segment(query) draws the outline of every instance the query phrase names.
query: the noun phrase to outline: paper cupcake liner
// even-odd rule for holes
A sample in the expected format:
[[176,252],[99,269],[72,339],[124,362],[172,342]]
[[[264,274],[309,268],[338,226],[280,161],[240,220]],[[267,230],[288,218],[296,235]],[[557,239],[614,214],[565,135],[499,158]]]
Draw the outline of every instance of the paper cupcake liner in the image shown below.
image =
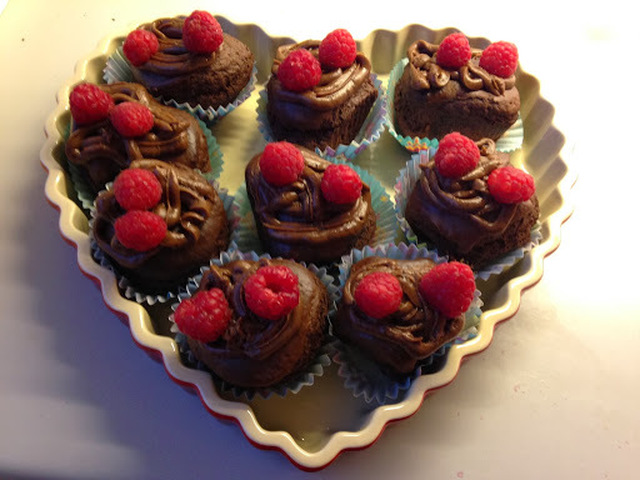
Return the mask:
[[[201,105],[191,106],[188,102],[180,103],[172,99],[159,96],[155,98],[167,105],[187,111],[201,120],[210,124],[230,113],[250,97],[257,83],[257,68],[254,62],[250,80],[231,103],[217,108],[210,107],[205,109]],[[106,83],[125,82],[136,82],[133,75],[130,65],[124,54],[120,45],[107,60],[103,73],[103,78]]]
[[[211,170],[205,173],[198,170],[210,183],[216,181],[220,176],[223,170],[224,161],[222,152],[219,144],[216,138],[211,131],[203,121],[196,119],[202,130],[206,140],[209,159],[210,160]],[[70,177],[80,205],[85,211],[91,211],[96,194],[83,176],[79,168],[67,160]],[[70,134],[71,124],[64,137],[64,141],[66,142]]]
[[[328,158],[332,163],[348,165],[358,173],[363,182],[369,186],[371,191],[372,207],[376,215],[376,230],[371,245],[380,245],[394,242],[399,231],[393,203],[386,191],[379,181],[366,170],[345,160]],[[245,183],[243,182],[236,192],[235,198],[238,214],[240,218],[238,228],[232,233],[232,239],[241,251],[255,251],[261,253],[266,253],[259,238]]]
[[[332,340],[329,321],[324,341],[316,356],[307,368],[294,374],[278,384],[270,387],[258,388],[249,388],[236,386],[220,378],[195,357],[189,348],[186,337],[175,324],[173,312],[169,318],[171,325],[171,332],[175,334],[175,340],[179,347],[183,361],[189,367],[205,371],[211,374],[215,384],[221,392],[230,393],[237,400],[249,401],[258,396],[266,399],[274,395],[284,397],[288,394],[298,393],[302,388],[314,385],[316,378],[324,374],[325,368],[331,364],[330,347]],[[329,310],[328,317],[334,314],[339,293],[334,277],[328,274],[326,268],[319,268],[313,265],[307,265],[301,263],[317,276],[327,289],[329,296]],[[219,258],[213,259],[211,263],[218,265],[223,265],[235,260],[247,260],[256,261],[262,258],[273,258],[267,254],[260,255],[255,252],[242,252],[238,250],[230,250],[221,254]],[[208,266],[203,266],[200,273],[189,280],[186,286],[179,294],[176,302],[171,306],[174,313],[181,301],[192,296],[198,288],[199,284],[204,273],[208,270]]]
[[[395,88],[397,82],[402,75],[405,67],[408,63],[408,59],[404,58],[396,63],[389,75],[387,87],[387,111],[385,121],[386,127],[393,137],[406,149],[410,152],[416,152],[438,146],[438,140],[426,138],[404,136],[395,130],[394,106]],[[518,149],[522,146],[524,135],[523,121],[520,114],[518,114],[518,120],[496,141],[496,150],[504,152],[511,152]]]
[[[331,354],[333,362],[338,366],[338,376],[342,378],[345,387],[356,397],[362,397],[368,403],[383,404],[397,401],[409,389],[416,378],[439,371],[452,345],[464,343],[477,335],[477,326],[480,322],[482,302],[480,292],[476,290],[472,303],[465,315],[465,325],[459,335],[453,340],[442,346],[430,356],[419,362],[412,373],[402,376],[391,377],[374,361],[357,349],[340,340],[331,343]],[[341,295],[353,265],[364,258],[374,256],[402,260],[408,260],[428,258],[438,264],[447,261],[435,252],[412,245],[401,243],[378,246],[374,248],[368,247],[354,251],[343,257],[339,267],[339,290]]]
[[[328,147],[323,150],[316,148],[316,153],[321,156],[328,159],[342,157],[349,160],[353,160],[358,155],[378,140],[385,128],[387,112],[387,98],[383,90],[382,83],[375,74],[371,74],[374,85],[378,91],[378,97],[354,140],[347,145],[343,144],[338,145],[336,148]],[[259,92],[257,103],[257,112],[258,128],[267,142],[272,142],[277,140],[271,129],[266,112],[266,106],[268,101],[266,87]]]
[[[426,163],[435,151],[434,147],[412,155],[411,159],[399,173],[394,186],[396,215],[400,229],[404,234],[407,241],[421,248],[432,248],[425,242],[421,242],[407,221],[404,214],[409,197],[416,183],[423,173],[419,164]],[[477,279],[487,280],[490,276],[499,274],[512,266],[521,259],[538,244],[542,238],[541,225],[538,221],[532,229],[530,241],[527,245],[513,250],[494,260],[475,272]]]
[[[99,247],[93,235],[93,224],[95,216],[95,205],[92,203],[89,235],[91,250],[93,259],[103,267],[108,269],[115,274],[119,288],[125,298],[132,300],[140,304],[154,305],[158,303],[165,303],[177,297],[180,291],[185,286],[178,284],[167,291],[151,293],[145,290],[143,286],[139,285],[131,281],[103,251]],[[229,194],[227,190],[219,186],[216,181],[210,181],[216,190],[222,202],[229,222],[230,230],[233,231],[237,226],[239,222],[239,218],[233,196]],[[237,249],[237,246],[231,239],[226,251],[231,251]],[[114,185],[111,181],[105,188],[110,191]]]

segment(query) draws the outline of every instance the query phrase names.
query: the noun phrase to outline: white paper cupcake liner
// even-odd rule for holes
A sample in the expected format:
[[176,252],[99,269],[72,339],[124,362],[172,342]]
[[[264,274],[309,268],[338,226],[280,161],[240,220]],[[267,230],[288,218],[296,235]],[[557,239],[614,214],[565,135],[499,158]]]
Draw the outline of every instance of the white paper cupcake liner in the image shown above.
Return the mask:
[[[442,367],[442,362],[446,361],[446,355],[452,345],[469,341],[477,335],[477,326],[480,322],[482,302],[479,290],[476,290],[472,303],[465,315],[465,325],[459,335],[453,340],[442,346],[430,356],[418,363],[414,371],[404,376],[391,377],[371,359],[356,348],[338,340],[331,344],[331,354],[333,362],[338,366],[338,376],[343,379],[345,388],[351,391],[354,396],[361,397],[368,403],[382,404],[395,402],[409,389],[416,378],[436,372]],[[339,266],[339,275],[338,279],[340,295],[347,280],[353,265],[364,258],[374,256],[402,260],[410,260],[427,258],[438,264],[446,262],[445,258],[438,256],[436,252],[401,243],[354,250],[348,255],[344,255]]]
[[[333,158],[344,157],[345,159],[352,160],[358,155],[378,140],[385,128],[387,112],[387,98],[382,87],[382,83],[375,74],[371,74],[374,85],[378,91],[378,97],[372,108],[355,138],[349,145],[340,144],[336,148],[328,147],[323,150],[316,148],[316,153],[321,156],[327,158]],[[268,101],[266,87],[259,92],[257,103],[257,112],[258,128],[267,142],[272,142],[277,140],[271,129],[266,112],[266,106]]]
[[[376,215],[376,230],[371,245],[382,245],[394,242],[399,231],[393,203],[382,184],[366,170],[345,160],[328,158],[327,160],[337,164],[346,164],[355,170],[365,184],[369,185],[371,193],[372,207]],[[255,251],[261,253],[265,253],[258,234],[245,183],[243,182],[236,192],[235,199],[240,220],[237,228],[232,235],[232,239],[241,251]]]
[[[404,214],[409,197],[416,183],[423,173],[419,166],[427,161],[435,152],[434,147],[412,155],[410,160],[403,169],[401,169],[394,185],[396,215],[400,229],[404,234],[407,241],[421,248],[433,248],[425,242],[421,242],[407,221]],[[515,264],[520,260],[539,243],[542,238],[541,225],[538,221],[532,229],[530,242],[524,246],[513,250],[494,260],[480,269],[474,271],[477,279],[486,280],[493,275],[498,275]],[[432,249],[437,252],[436,248]]]
[[[145,291],[144,287],[133,282],[129,279],[99,247],[93,235],[93,223],[95,216],[95,204],[92,204],[89,234],[92,256],[97,263],[115,273],[119,288],[125,298],[132,300],[140,304],[154,305],[158,303],[165,303],[172,299],[176,298],[184,285],[178,285],[166,291],[152,293]],[[229,194],[225,188],[219,187],[216,181],[210,181],[216,190],[223,204],[229,223],[230,230],[233,231],[237,226],[239,222],[239,218],[233,196]],[[231,251],[238,248],[231,240],[226,251]],[[111,181],[105,188],[110,191],[114,185]]]
[[[402,75],[405,67],[409,63],[406,57],[395,64],[389,75],[387,87],[387,112],[385,120],[386,127],[392,136],[406,149],[410,152],[416,152],[438,146],[438,140],[426,138],[404,136],[395,130],[394,108],[395,86]],[[504,152],[511,152],[521,148],[524,136],[524,131],[522,118],[519,114],[516,122],[500,137],[496,143],[496,150]]]
[[[331,364],[330,352],[330,344],[332,340],[329,321],[323,344],[317,353],[315,358],[307,368],[289,377],[279,384],[270,387],[260,388],[253,388],[239,387],[219,378],[197,359],[189,348],[186,337],[179,329],[175,323],[173,313],[168,317],[172,325],[170,331],[175,334],[175,340],[179,347],[183,360],[187,366],[209,372],[220,391],[231,394],[237,400],[249,401],[258,396],[266,399],[274,395],[281,397],[297,393],[303,388],[313,385],[316,379],[324,374],[325,368]],[[329,275],[326,269],[301,263],[317,276],[327,289],[329,296],[329,310],[328,317],[334,314],[339,293],[333,276]],[[255,252],[242,252],[238,250],[229,250],[210,262],[217,265],[223,265],[236,260],[245,260],[256,261],[262,258],[273,258],[267,254],[260,255]],[[196,291],[204,273],[208,270],[208,266],[203,266],[199,274],[189,280],[185,288],[180,291],[177,300],[171,307],[174,313],[181,301],[192,296]]]
[[[212,123],[230,113],[250,97],[257,83],[257,68],[254,62],[254,64],[249,82],[243,88],[233,102],[224,106],[204,108],[200,105],[193,106],[186,102],[180,103],[172,99],[160,96],[155,98],[167,105],[187,111],[207,123]],[[106,65],[103,71],[103,78],[106,83],[125,82],[135,82],[131,67],[122,50],[120,45],[106,61]]]

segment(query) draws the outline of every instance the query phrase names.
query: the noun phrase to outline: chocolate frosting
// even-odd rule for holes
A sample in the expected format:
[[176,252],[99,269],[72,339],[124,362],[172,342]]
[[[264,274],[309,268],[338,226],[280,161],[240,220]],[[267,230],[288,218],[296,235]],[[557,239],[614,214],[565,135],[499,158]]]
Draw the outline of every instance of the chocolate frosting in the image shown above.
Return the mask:
[[[205,343],[189,338],[189,343],[195,355],[221,377],[235,385],[255,387],[273,385],[304,366],[314,355],[321,342],[325,329],[328,304],[328,293],[317,277],[303,266],[292,261],[280,259],[261,259],[258,261],[236,260],[222,266],[212,265],[204,274],[197,290],[222,289],[233,313],[230,323],[223,335],[213,342]],[[283,265],[289,267],[299,279],[299,305],[279,320],[268,320],[255,315],[247,306],[244,299],[244,281],[261,267],[269,265]]]
[[457,69],[450,69],[442,67],[437,64],[437,52],[439,45],[433,44],[423,40],[418,40],[409,46],[407,53],[409,61],[411,87],[417,90],[441,89],[450,81],[458,81],[470,91],[484,90],[495,95],[503,95],[505,91],[515,87],[515,74],[505,79],[489,73],[478,65],[483,51],[479,49],[472,49],[472,57],[466,64]]
[[[380,364],[390,368],[393,372],[403,374],[411,372],[419,361],[426,358],[459,333],[464,325],[464,314],[452,319],[445,316],[425,302],[419,292],[418,287],[421,277],[434,267],[435,263],[430,259],[398,260],[373,256],[359,261],[352,268],[343,290],[343,296],[334,325],[336,335],[348,343],[353,344]],[[358,307],[354,298],[354,291],[364,276],[374,272],[386,272],[392,274],[399,280],[403,293],[401,304],[396,312],[380,319],[376,319],[365,314]]]
[[374,213],[371,204],[371,193],[368,185],[363,184],[362,194],[354,203],[341,205],[332,203],[324,199],[320,187],[324,171],[330,163],[307,149],[299,147],[303,154],[305,164],[304,169],[298,180],[289,185],[279,187],[269,184],[260,173],[259,160],[260,154],[256,155],[247,166],[245,174],[247,190],[262,243],[272,255],[293,258],[297,260],[322,263],[338,258],[359,243],[367,243],[375,232]]
[[423,172],[415,187],[407,205],[406,213],[409,223],[413,225],[413,219],[428,218],[440,235],[456,245],[456,249],[463,254],[469,252],[480,243],[500,237],[512,223],[521,208],[537,210],[537,201],[534,196],[529,201],[513,204],[506,204],[498,202],[490,195],[487,184],[487,179],[492,170],[509,164],[509,154],[496,151],[494,141],[487,139],[476,142],[482,155],[476,168],[460,178],[448,178],[441,176],[438,172],[433,159],[420,166]]
[[132,272],[139,272],[149,268],[149,275],[153,280],[164,281],[180,278],[198,266],[204,264],[228,244],[229,226],[222,202],[215,189],[199,174],[186,166],[178,164],[171,164],[157,160],[144,159],[132,162],[129,168],[141,168],[152,171],[162,186],[161,201],[151,210],[163,218],[167,224],[167,232],[161,244],[152,250],[139,252],[124,247],[115,236],[114,223],[125,212],[116,201],[113,190],[105,190],[97,197],[93,233],[98,246],[121,267]]
[[154,117],[154,125],[149,132],[139,137],[127,138],[120,135],[108,119],[88,125],[74,126],[65,146],[67,159],[82,170],[95,191],[99,191],[134,160],[151,158],[183,164],[207,172],[211,170],[206,139],[196,119],[187,113],[171,107],[165,106],[153,99],[141,84],[120,82],[109,85],[98,86],[111,95],[116,104],[127,101],[141,103],[150,109]]

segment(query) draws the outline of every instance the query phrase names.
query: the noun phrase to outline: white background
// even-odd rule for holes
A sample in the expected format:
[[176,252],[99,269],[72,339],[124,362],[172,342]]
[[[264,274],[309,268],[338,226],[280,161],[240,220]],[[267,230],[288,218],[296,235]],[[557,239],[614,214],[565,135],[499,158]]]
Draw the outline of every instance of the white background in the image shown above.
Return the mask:
[[[637,221],[639,90],[638,48],[640,37],[632,13],[617,1],[575,3],[575,8],[560,2],[389,2],[361,7],[359,2],[173,1],[64,1],[10,0],[0,18],[0,206],[0,478],[158,479],[187,478],[537,479],[542,478],[613,479],[635,478],[640,450],[640,317]],[[346,453],[326,469],[312,474],[295,469],[282,454],[254,449],[237,426],[213,418],[194,396],[175,385],[160,366],[134,344],[126,327],[105,307],[98,290],[75,265],[75,250],[62,240],[57,227],[58,212],[49,207],[42,192],[46,175],[39,163],[44,121],[55,106],[55,93],[72,74],[76,61],[91,52],[103,37],[139,22],[188,12],[203,8],[237,23],[259,23],[270,35],[320,39],[333,28],[346,27],[359,39],[378,27],[396,31],[413,22],[433,28],[455,27],[470,35],[517,43],[523,68],[540,79],[542,95],[556,107],[555,123],[574,147],[569,163],[579,176],[571,196],[576,211],[563,227],[561,247],[546,259],[543,280],[524,293],[519,313],[499,328],[489,349],[465,363],[454,383],[428,397],[416,416],[389,427],[370,449]]]

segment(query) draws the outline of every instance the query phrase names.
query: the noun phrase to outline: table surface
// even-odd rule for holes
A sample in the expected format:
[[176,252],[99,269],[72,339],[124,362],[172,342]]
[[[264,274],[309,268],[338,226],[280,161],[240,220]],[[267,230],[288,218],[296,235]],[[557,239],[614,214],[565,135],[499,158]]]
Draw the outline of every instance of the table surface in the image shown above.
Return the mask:
[[[180,2],[110,2],[10,0],[0,16],[0,61],[3,77],[0,91],[1,201],[3,208],[0,238],[0,302],[2,306],[0,346],[0,478],[132,479],[197,478],[388,478],[495,479],[530,478],[631,479],[640,451],[640,348],[639,261],[635,254],[636,184],[640,160],[635,143],[639,102],[633,83],[639,72],[634,58],[640,38],[629,11],[619,2],[582,2],[580,8],[545,0],[520,6],[491,1],[432,4],[408,1],[362,9],[355,2],[323,1],[318,7],[297,2]],[[377,28],[396,30],[414,23],[434,28],[455,27],[470,35],[517,43],[523,68],[541,80],[541,95],[556,107],[555,125],[564,133],[572,152],[566,160],[579,178],[570,196],[576,210],[563,227],[560,248],[546,259],[543,280],[525,292],[518,313],[498,329],[490,348],[465,363],[454,383],[429,396],[416,415],[387,429],[373,447],[343,454],[325,470],[311,474],[296,469],[281,453],[253,448],[236,425],[211,417],[196,398],[170,381],[163,368],[135,345],[126,327],[105,307],[98,289],[77,269],[74,250],[59,236],[57,212],[47,204],[43,192],[46,175],[39,163],[45,119],[55,107],[57,90],[71,75],[77,60],[89,54],[103,37],[140,21],[189,12],[197,8],[220,14],[237,23],[257,23],[273,36],[320,38],[333,28],[345,27],[358,39]]]

